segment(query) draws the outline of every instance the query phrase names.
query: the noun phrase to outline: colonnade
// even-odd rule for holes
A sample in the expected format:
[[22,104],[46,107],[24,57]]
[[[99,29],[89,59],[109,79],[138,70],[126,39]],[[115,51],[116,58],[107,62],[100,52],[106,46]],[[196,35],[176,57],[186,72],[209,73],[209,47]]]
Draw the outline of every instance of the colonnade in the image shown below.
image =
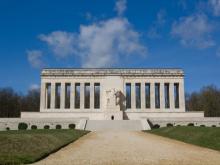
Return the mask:
[[[177,109],[185,109],[184,86],[181,82],[176,83],[170,82],[172,83],[138,82],[126,82],[124,85],[124,95],[126,99],[126,109],[133,109],[131,110],[140,109],[152,109],[150,110],[157,109],[159,110],[168,109],[172,110]],[[100,83],[61,82],[46,82],[48,83],[41,82],[41,109],[99,109],[105,107],[100,107],[100,93],[102,92],[100,87]]]
[[82,109],[87,108],[96,109],[100,108],[100,83],[80,83],[76,82],[68,83],[69,82],[59,83],[52,82],[50,83],[41,83],[41,105],[40,103],[41,109]]
[[185,101],[184,88],[184,84],[181,82],[165,82],[167,83],[161,82],[126,82],[124,87],[124,91],[126,98],[126,108],[129,109],[157,109],[159,110],[168,109],[172,110],[177,109],[185,109]]

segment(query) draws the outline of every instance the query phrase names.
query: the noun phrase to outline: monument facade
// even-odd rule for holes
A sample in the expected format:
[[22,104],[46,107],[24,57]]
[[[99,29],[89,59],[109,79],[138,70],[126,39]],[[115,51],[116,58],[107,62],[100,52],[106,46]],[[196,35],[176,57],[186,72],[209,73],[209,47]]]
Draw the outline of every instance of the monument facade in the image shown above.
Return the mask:
[[[135,120],[144,117],[187,117],[187,115],[191,117],[199,117],[203,116],[203,113],[191,113],[189,114],[185,112],[184,79],[184,73],[182,69],[143,69],[107,68],[102,68],[84,69],[79,68],[77,69],[43,69],[41,75],[41,89],[40,112],[35,114],[35,117],[46,118],[44,117],[68,118],[73,117],[77,118],[84,117],[93,120],[122,120],[126,119]],[[22,117],[30,117],[28,113],[22,113]]]

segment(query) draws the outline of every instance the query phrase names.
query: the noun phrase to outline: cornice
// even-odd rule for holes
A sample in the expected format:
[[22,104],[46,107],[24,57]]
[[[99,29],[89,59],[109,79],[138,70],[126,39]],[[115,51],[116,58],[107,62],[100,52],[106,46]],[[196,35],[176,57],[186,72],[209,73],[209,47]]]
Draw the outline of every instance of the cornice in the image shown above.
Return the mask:
[[41,75],[43,77],[54,76],[58,77],[69,76],[171,76],[171,77],[175,76],[182,77],[184,76],[184,72],[182,69],[160,68],[155,69],[151,68],[152,69],[142,68],[94,68],[70,69],[58,68],[60,69],[52,69],[48,68],[42,70]]

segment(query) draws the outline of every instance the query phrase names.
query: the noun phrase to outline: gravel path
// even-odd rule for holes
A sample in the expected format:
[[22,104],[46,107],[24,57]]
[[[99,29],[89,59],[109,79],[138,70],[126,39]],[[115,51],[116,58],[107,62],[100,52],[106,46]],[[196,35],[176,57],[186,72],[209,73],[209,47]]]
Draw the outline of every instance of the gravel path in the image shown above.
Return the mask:
[[147,133],[139,132],[93,132],[84,136],[77,141],[71,144],[57,152],[40,161],[34,164],[39,165],[88,165],[92,164],[99,165],[133,165],[137,164],[150,165],[216,165],[220,164],[220,152],[192,145]]

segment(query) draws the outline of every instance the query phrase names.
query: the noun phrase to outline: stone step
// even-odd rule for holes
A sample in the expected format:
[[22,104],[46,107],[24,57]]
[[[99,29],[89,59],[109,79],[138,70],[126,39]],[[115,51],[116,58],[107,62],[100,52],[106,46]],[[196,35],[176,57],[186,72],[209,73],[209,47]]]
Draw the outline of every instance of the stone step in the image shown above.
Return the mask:
[[139,131],[143,130],[142,124],[140,120],[88,120],[86,124],[85,130],[95,131],[128,131]]

